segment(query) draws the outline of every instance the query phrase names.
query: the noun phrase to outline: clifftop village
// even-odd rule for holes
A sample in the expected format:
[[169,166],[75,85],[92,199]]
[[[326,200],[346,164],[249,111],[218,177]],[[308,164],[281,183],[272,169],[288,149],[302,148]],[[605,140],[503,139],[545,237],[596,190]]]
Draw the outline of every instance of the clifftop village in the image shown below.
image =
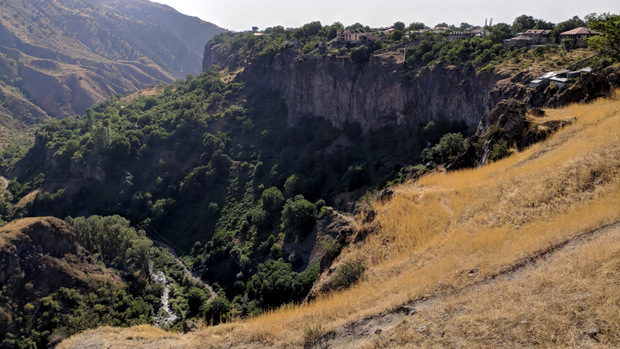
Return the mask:
[[[347,58],[352,48],[363,46],[370,46],[374,42],[397,31],[394,27],[390,27],[371,32],[363,32],[351,29],[338,29],[334,39],[327,42],[321,42],[317,48],[303,56],[309,57],[317,55],[338,58]],[[405,55],[407,49],[415,47],[425,40],[437,41],[442,40],[451,41],[476,37],[483,37],[490,34],[488,30],[479,26],[472,26],[468,28],[456,30],[447,26],[435,26],[437,27],[405,31],[403,34],[407,41],[396,45],[374,51],[374,55],[390,52],[398,52]],[[502,41],[505,48],[511,47],[531,49],[548,45],[556,45],[551,35],[551,30],[530,29]],[[576,71],[564,70],[545,73],[530,83],[530,87],[535,88],[554,82],[563,87],[571,84],[571,79],[592,71],[590,67]],[[572,48],[587,48],[588,46],[586,38],[601,34],[584,27],[579,27],[560,33],[560,45],[566,45]],[[265,35],[258,31],[258,27],[252,27],[253,35]],[[297,46],[299,42],[296,40],[286,43],[291,46]]]

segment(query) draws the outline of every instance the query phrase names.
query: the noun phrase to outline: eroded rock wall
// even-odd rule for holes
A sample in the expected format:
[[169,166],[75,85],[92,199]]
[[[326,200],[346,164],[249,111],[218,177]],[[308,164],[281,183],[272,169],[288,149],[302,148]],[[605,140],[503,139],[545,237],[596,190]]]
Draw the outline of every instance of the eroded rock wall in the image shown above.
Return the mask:
[[439,119],[465,122],[472,130],[491,109],[489,94],[498,79],[495,75],[477,71],[473,66],[457,67],[443,64],[423,69],[414,75],[408,74],[402,64],[389,57],[373,56],[369,62],[362,64],[355,63],[348,58],[301,56],[292,48],[272,57],[256,57],[245,60],[228,53],[217,45],[210,43],[206,48],[203,68],[208,69],[213,63],[231,71],[239,70],[237,79],[247,85],[277,90],[285,101],[288,109],[288,125],[295,125],[300,118],[307,116],[324,117],[340,128],[345,122],[359,123],[364,134],[392,123],[400,124],[426,122]]

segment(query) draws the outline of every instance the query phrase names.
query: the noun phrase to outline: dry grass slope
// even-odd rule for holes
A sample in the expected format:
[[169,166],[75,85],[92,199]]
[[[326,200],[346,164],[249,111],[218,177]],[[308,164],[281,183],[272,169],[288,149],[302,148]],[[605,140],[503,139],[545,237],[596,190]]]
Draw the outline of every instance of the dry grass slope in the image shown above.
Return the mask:
[[[372,224],[377,229],[362,242],[347,247],[339,259],[363,258],[367,269],[361,282],[347,290],[326,295],[309,304],[282,308],[259,317],[205,329],[195,334],[177,337],[179,342],[162,341],[160,347],[298,347],[310,345],[336,347],[407,347],[412,346],[515,347],[620,346],[620,297],[617,286],[620,282],[620,242],[618,224],[620,212],[620,100],[615,98],[548,112],[552,117],[565,118],[574,117],[578,120],[548,139],[508,158],[482,168],[431,175],[398,187],[392,201],[372,203],[378,215]],[[113,343],[106,339],[107,330],[90,332],[63,343],[62,348],[81,347],[86,340],[110,347],[141,346],[136,342],[122,339],[135,336],[137,329],[126,329]],[[152,328],[148,341],[169,337]],[[559,262],[545,264],[550,255]],[[403,313],[403,307],[414,310],[412,314]]]

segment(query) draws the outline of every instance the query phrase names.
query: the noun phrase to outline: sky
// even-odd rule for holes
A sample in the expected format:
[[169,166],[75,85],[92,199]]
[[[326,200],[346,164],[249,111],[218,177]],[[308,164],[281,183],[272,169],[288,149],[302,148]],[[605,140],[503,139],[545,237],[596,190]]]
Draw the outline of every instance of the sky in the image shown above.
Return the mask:
[[493,23],[511,23],[517,17],[524,14],[556,23],[569,19],[576,15],[582,18],[587,14],[594,12],[599,13],[605,12],[620,13],[620,0],[511,0],[435,0],[315,0],[311,1],[269,0],[152,0],[170,6],[187,15],[195,16],[229,30],[240,31],[248,30],[255,25],[262,29],[279,25],[286,27],[299,27],[307,23],[318,20],[325,26],[338,21],[346,26],[359,22],[374,28],[390,26],[398,20],[408,24],[412,22],[424,22],[428,27],[444,22],[459,26],[462,21],[475,25],[484,25],[486,19],[493,19]]

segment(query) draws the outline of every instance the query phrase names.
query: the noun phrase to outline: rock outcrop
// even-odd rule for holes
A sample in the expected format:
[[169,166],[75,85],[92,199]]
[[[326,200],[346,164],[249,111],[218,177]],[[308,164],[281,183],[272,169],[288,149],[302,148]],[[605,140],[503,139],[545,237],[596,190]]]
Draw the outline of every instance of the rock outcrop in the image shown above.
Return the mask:
[[359,64],[346,57],[333,57],[301,55],[297,48],[288,48],[273,56],[245,56],[229,50],[222,45],[212,41],[206,45],[203,63],[203,71],[215,64],[226,70],[236,73],[236,79],[251,87],[272,89],[278,92],[285,102],[288,110],[288,125],[295,125],[303,116],[321,117],[331,121],[334,126],[341,127],[347,123],[358,123],[365,134],[377,130],[387,125],[422,124],[432,120],[447,120],[453,122],[462,122],[473,132],[480,126],[485,128],[489,126],[489,116],[494,107],[503,100],[515,99],[523,102],[527,108],[557,107],[580,102],[588,102],[608,95],[620,82],[620,69],[617,65],[583,76],[571,87],[562,87],[552,84],[543,90],[529,88],[529,82],[538,76],[536,71],[527,71],[511,76],[501,73],[483,72],[470,65],[458,66],[440,64],[424,68],[414,74],[406,70],[402,62],[389,55],[373,55],[368,63]]
[[67,281],[58,268],[57,260],[62,258],[69,254],[76,256],[83,252],[76,241],[76,237],[69,226],[64,221],[51,217],[28,218],[12,222],[0,229],[0,284],[5,285],[16,272],[25,272],[24,281],[34,281],[39,291],[53,287],[56,283],[63,284]]
[[346,58],[300,56],[295,49],[288,49],[273,57],[254,57],[247,61],[227,51],[211,41],[206,47],[203,69],[208,69],[213,63],[231,71],[242,70],[237,76],[238,80],[250,86],[273,89],[279,92],[288,109],[288,123],[293,126],[304,116],[322,117],[331,121],[333,125],[340,127],[346,123],[358,123],[365,134],[390,124],[425,123],[431,120],[445,119],[455,122],[463,122],[472,129],[476,128],[481,118],[489,112],[492,107],[489,94],[498,78],[491,74],[477,71],[473,66],[458,67],[443,64],[423,69],[413,76],[409,75],[402,64],[397,63],[393,58],[374,56],[367,63],[360,65]]

